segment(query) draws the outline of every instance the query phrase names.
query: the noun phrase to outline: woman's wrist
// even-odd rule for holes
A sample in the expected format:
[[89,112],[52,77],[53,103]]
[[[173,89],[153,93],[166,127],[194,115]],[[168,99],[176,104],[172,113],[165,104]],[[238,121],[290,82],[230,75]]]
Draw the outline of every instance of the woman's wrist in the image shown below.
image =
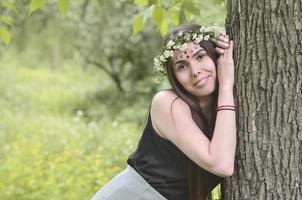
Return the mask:
[[226,93],[233,93],[233,85],[231,86],[219,86],[219,92]]
[[218,105],[234,105],[233,88],[234,87],[219,87],[218,96]]

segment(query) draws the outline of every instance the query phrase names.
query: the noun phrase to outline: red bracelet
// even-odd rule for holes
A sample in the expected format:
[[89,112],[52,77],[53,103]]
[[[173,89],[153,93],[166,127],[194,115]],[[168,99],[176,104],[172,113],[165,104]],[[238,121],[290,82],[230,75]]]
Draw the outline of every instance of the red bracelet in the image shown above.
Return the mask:
[[219,105],[221,106],[217,106],[216,110],[218,111],[219,109],[223,108],[227,108],[234,109],[235,110],[237,106],[235,105]]
[[223,110],[227,110],[236,111],[236,109],[234,108],[221,108],[216,110],[217,112]]
[[217,106],[217,108],[230,107],[236,108],[236,105],[219,105],[221,106]]

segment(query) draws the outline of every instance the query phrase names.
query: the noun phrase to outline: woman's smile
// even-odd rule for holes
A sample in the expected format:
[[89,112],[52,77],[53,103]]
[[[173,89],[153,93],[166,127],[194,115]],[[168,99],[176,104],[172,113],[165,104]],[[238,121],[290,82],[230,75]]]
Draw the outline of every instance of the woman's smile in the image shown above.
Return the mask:
[[204,87],[207,83],[211,75],[208,75],[208,76],[198,79],[194,84],[195,87],[200,88]]

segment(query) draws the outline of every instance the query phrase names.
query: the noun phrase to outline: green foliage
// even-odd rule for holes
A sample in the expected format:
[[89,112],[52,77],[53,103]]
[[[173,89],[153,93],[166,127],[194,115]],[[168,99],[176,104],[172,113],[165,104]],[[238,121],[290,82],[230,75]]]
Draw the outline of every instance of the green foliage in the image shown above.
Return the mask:
[[[105,78],[98,76],[98,69],[94,68],[84,70],[74,62],[55,70],[48,69],[41,66],[37,68],[30,68],[20,65],[18,60],[8,57],[1,60],[2,65],[0,69],[0,73],[6,75],[0,81],[1,106],[0,115],[0,199],[13,200],[48,199],[59,199],[63,200],[88,199],[103,185],[126,166],[126,159],[136,146],[139,135],[138,127],[136,122],[122,121],[123,115],[118,119],[108,117],[91,120],[87,120],[85,111],[78,109],[78,105],[86,102],[87,98],[98,91],[99,87],[98,81]],[[138,110],[133,109],[130,115],[135,115]]]
[[31,0],[30,5],[29,15],[36,10],[41,8],[45,6],[47,2],[47,0]]
[[136,4],[140,6],[144,6],[148,5],[149,1],[148,3],[148,0],[135,0],[135,4]]
[[185,0],[187,1],[183,1],[181,6],[182,8],[190,13],[191,13],[196,16],[200,16],[200,11],[196,6],[193,1]]
[[15,12],[16,14],[17,12],[17,10],[14,4],[15,3],[13,3],[10,1],[5,0],[1,0],[0,3],[0,5],[4,6],[3,7]]
[[4,43],[4,44],[8,45],[10,43],[11,37],[9,31],[4,27],[0,27],[0,38]]
[[162,8],[157,6],[154,6],[152,14],[152,19],[154,23],[158,26],[160,26],[161,25],[164,18],[165,12],[166,11]]
[[[30,0],[30,4],[28,5],[27,1],[21,2],[22,1],[12,0],[0,0],[0,7],[1,15],[3,11],[4,14],[0,16],[0,29],[1,27],[0,36],[0,41],[7,45],[10,43],[11,39],[11,30],[13,30],[15,20],[12,20],[15,18],[19,20],[19,21],[24,19],[21,18],[25,18],[27,17],[22,15],[23,13],[27,13],[27,15],[32,15],[32,13],[41,8],[45,7],[48,2],[48,0]],[[67,13],[69,9],[69,0],[57,0],[57,6],[60,11],[62,15],[66,16]],[[22,7],[18,9],[17,10],[17,6]],[[29,10],[26,8],[29,7]],[[23,11],[25,10],[26,12]]]
[[[215,6],[219,9],[220,6],[223,5],[224,0],[217,0],[213,1],[207,0],[203,1],[193,0],[173,0],[169,1],[155,0],[144,1],[138,0],[134,2],[140,9],[140,13],[144,13],[145,21],[151,18],[153,23],[158,27],[162,36],[165,36],[168,32],[172,25],[176,26],[184,23],[193,21],[199,19],[202,13],[210,11],[205,8],[209,6],[207,5]],[[222,17],[226,14],[220,12],[219,16]],[[152,13],[150,18],[149,11],[150,9]]]
[[69,0],[57,0],[57,4],[60,11],[63,15],[66,15],[68,11],[69,7]]
[[138,16],[136,16],[136,17],[133,24],[133,32],[136,33],[142,30],[145,24],[145,21],[144,16],[140,15]]
[[11,16],[7,15],[1,15],[0,18],[1,21],[5,24],[9,26],[12,26],[13,24],[13,18]]

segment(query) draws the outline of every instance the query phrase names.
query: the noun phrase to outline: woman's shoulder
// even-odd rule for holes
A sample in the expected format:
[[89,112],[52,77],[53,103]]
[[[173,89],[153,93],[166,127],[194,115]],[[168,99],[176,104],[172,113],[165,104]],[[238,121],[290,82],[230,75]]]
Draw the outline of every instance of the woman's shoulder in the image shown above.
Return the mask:
[[152,124],[154,128],[159,135],[165,139],[172,141],[175,136],[175,121],[182,120],[184,116],[191,116],[191,112],[189,107],[187,103],[183,100],[172,90],[162,90],[155,94],[152,100],[150,112]]
[[187,109],[189,108],[188,104],[181,98],[176,94],[174,90],[170,89],[166,89],[168,90],[162,90],[156,93],[153,97],[151,105],[152,110],[160,110],[162,114],[165,110],[171,111],[172,107],[180,108],[181,107]]

